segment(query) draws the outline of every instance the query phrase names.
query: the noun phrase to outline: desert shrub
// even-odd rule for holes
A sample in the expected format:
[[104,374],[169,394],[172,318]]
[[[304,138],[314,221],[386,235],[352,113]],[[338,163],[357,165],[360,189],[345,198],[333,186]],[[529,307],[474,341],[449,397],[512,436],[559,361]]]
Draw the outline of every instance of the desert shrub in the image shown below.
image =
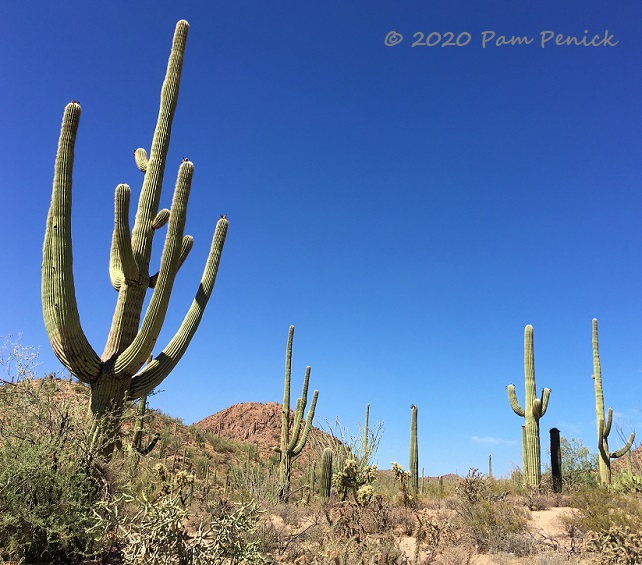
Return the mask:
[[[150,481],[148,491],[136,494],[122,493],[112,501],[103,501],[99,506],[94,524],[90,531],[103,545],[118,549],[116,553],[124,565],[158,564],[163,565],[217,565],[234,562],[263,564],[270,562],[261,552],[259,542],[255,534],[261,511],[255,502],[234,504],[226,499],[218,499],[206,503],[206,512],[199,512],[193,505],[194,485],[194,476],[183,470],[172,473],[162,464],[156,463],[155,468],[157,475],[155,482]],[[192,514],[198,514],[202,518],[194,525]]]
[[434,563],[437,565],[469,565],[475,552],[473,548],[459,545],[446,548],[442,553],[435,558]]
[[34,378],[36,356],[33,351],[8,341],[2,350],[0,363],[4,368],[6,377],[0,385],[0,559],[11,559],[27,563],[76,563],[93,554],[96,547],[86,529],[91,523],[94,504],[103,497],[105,478],[100,460],[90,450],[87,434],[88,424],[86,413],[79,405],[66,399],[65,390],[73,395],[79,386],[67,380],[63,382],[51,375],[41,379]]
[[231,466],[228,471],[228,476],[229,480],[228,487],[230,491],[234,492],[237,499],[245,502],[254,501],[264,506],[268,505],[272,506],[276,505],[281,487],[278,473],[278,469],[268,465],[254,463],[247,461],[238,465]]
[[625,472],[615,478],[609,488],[612,492],[620,494],[633,493],[642,493],[642,477],[641,475]]
[[324,507],[330,530],[314,553],[321,559],[314,563],[339,563],[347,565],[354,565],[366,563],[380,563],[401,564],[407,562],[404,553],[400,550],[391,519],[389,507],[380,495],[364,505],[348,500]]
[[439,514],[431,516],[415,511],[415,518],[417,525],[413,533],[415,540],[414,562],[418,563],[422,550],[425,554],[426,562],[433,563],[435,558],[453,545],[460,545],[461,537],[458,529],[448,516]]
[[642,533],[638,530],[633,530],[627,526],[623,527],[619,526],[610,528],[607,532],[589,532],[585,541],[585,548],[589,551],[600,553],[600,562],[606,565],[614,564],[631,565],[635,565],[641,562],[642,558]]
[[7,558],[22,559],[28,563],[68,563],[79,562],[92,552],[92,541],[84,529],[90,525],[93,505],[100,499],[99,485],[92,474],[90,465],[69,448],[61,448],[62,439],[47,438],[34,442],[3,438],[4,443],[0,449],[0,547]]
[[466,477],[460,480],[457,490],[457,495],[453,503],[453,508],[458,516],[462,535],[465,541],[469,544],[477,547],[483,552],[509,552],[519,555],[527,555],[533,550],[524,535],[526,523],[525,511],[515,505],[502,494],[494,494],[488,480],[476,469],[471,469]]
[[571,504],[578,511],[565,519],[567,530],[571,530],[584,540],[584,550],[599,553],[601,563],[610,564],[633,564],[642,562],[642,499],[636,494],[623,495],[604,488],[583,488],[572,497]]
[[584,488],[572,496],[570,503],[577,511],[571,516],[565,519],[567,525],[574,527],[582,533],[592,532],[597,533],[605,533],[614,527],[622,529],[629,527],[642,531],[642,500],[634,495],[623,495],[609,492],[606,488]]
[[215,433],[208,431],[203,434],[203,436],[206,442],[209,443],[213,450],[219,453],[229,453],[231,454],[243,449],[243,444]]

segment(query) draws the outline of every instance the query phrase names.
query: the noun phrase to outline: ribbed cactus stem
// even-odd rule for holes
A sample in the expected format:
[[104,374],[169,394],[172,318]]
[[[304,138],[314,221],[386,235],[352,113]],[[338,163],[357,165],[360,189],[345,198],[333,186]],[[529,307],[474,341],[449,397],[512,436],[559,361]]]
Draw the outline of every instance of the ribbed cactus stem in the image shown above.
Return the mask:
[[324,501],[328,499],[331,493],[332,479],[333,452],[331,448],[327,447],[323,450],[322,454],[320,488],[320,496]]
[[545,413],[547,409],[551,390],[545,387],[542,391],[541,399],[536,397],[536,389],[534,363],[533,329],[532,325],[526,325],[524,336],[524,367],[525,389],[525,404],[523,409],[519,403],[513,384],[508,385],[507,390],[511,407],[517,415],[524,418],[523,442],[522,446],[524,473],[527,485],[534,487],[539,487],[541,479],[541,460],[540,449],[539,420]]
[[316,461],[312,461],[310,468],[309,481],[309,492],[311,497],[314,494],[316,486],[316,467],[317,463]]
[[600,476],[600,480],[603,485],[607,485],[611,484],[611,467],[610,460],[621,457],[631,449],[635,437],[635,433],[631,433],[628,441],[621,449],[611,453],[609,449],[608,438],[612,424],[612,408],[609,407],[605,419],[604,402],[601,368],[599,353],[598,330],[598,320],[593,318],[592,323],[593,374],[596,403],[596,413],[598,444],[598,456]]
[[419,483],[418,478],[418,458],[417,435],[417,406],[413,404],[411,407],[411,421],[410,444],[409,471],[410,471],[410,484],[412,492],[416,495],[418,492],[418,487]]
[[[65,109],[56,159],[52,197],[46,225],[42,267],[42,305],[46,329],[54,352],[66,368],[81,381],[91,385],[91,410],[94,416],[92,436],[108,453],[117,432],[124,399],[136,400],[150,392],[169,374],[184,353],[199,324],[214,285],[227,230],[227,219],[223,216],[217,225],[203,276],[195,298],[178,331],[158,356],[141,371],[142,366],[154,347],[164,322],[176,274],[192,247],[193,239],[184,233],[188,197],[190,192],[194,167],[186,158],[180,166],[171,209],[158,211],[173,119],[176,108],[183,60],[189,26],[186,21],[179,21],[176,27],[165,78],[161,92],[160,108],[149,157],[144,149],[135,150],[135,165],[145,174],[134,223],[130,227],[129,210],[131,191],[126,184],[117,185],[115,193],[115,217],[110,256],[109,272],[112,284],[119,294],[103,354],[99,357],[88,341],[81,326],[76,302],[72,264],[71,215],[71,196],[74,149],[81,109],[77,102],[70,103]],[[149,276],[153,235],[166,223],[167,231],[158,274]],[[143,309],[149,287],[153,291],[144,315]]]
[[366,407],[363,432],[362,448],[362,452],[364,459],[369,460],[369,413],[370,405],[367,403]]
[[315,390],[304,424],[303,416],[307,403],[307,394],[311,369],[308,365],[306,370],[301,397],[297,400],[292,428],[290,430],[290,397],[292,350],[294,331],[294,326],[290,326],[287,340],[283,403],[281,409],[281,434],[279,451],[280,455],[280,468],[281,489],[278,497],[282,502],[286,502],[290,494],[290,483],[292,464],[293,460],[300,454],[305,446],[312,425],[318,397],[318,390]]
[[142,441],[144,424],[144,420],[146,411],[147,399],[147,395],[143,395],[138,401],[138,404],[136,413],[136,417],[134,427],[134,433],[132,443],[134,448],[138,450],[142,448]]

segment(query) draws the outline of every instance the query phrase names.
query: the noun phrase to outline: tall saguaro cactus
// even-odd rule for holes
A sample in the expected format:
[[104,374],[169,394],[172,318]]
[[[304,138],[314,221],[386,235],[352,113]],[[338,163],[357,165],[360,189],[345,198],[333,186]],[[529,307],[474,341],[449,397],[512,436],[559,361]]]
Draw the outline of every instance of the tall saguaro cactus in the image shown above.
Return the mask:
[[[124,184],[117,185],[115,192],[115,221],[111,248],[109,269],[112,285],[119,294],[103,354],[99,356],[88,342],[81,325],[76,301],[72,265],[71,206],[74,148],[81,111],[80,105],[74,101],[65,108],[56,159],[52,196],[46,227],[42,263],[42,301],[45,326],[54,352],[68,370],[91,388],[91,410],[94,416],[94,440],[108,453],[118,430],[124,397],[139,399],[161,383],[182,357],[198,327],[215,282],[228,225],[224,216],[218,221],[201,281],[194,299],[179,329],[159,355],[143,368],[143,364],[151,353],[163,325],[176,274],[192,248],[193,238],[184,234],[186,210],[194,169],[193,164],[185,158],[180,165],[171,208],[158,211],[173,118],[177,104],[181,72],[189,26],[186,21],[179,21],[176,27],[165,78],[161,92],[159,113],[149,156],[141,147],[134,152],[136,166],[145,174],[132,230],[129,221],[130,187]],[[152,240],[157,230],[166,224],[167,231],[158,273],[150,274]],[[142,312],[148,288],[153,290],[144,317]]]
[[284,394],[282,408],[282,418],[280,446],[278,450],[280,454],[280,471],[281,489],[279,495],[280,500],[284,502],[290,497],[290,482],[292,462],[302,451],[306,443],[311,428],[318,397],[318,390],[314,391],[313,398],[303,426],[303,417],[305,408],[307,404],[307,396],[311,367],[306,367],[305,375],[301,397],[297,399],[292,428],[290,431],[290,394],[292,350],[294,327],[290,325],[286,350],[286,362],[284,384]]
[[599,355],[598,330],[598,324],[597,319],[592,319],[593,375],[596,402],[596,416],[597,424],[600,480],[603,485],[609,485],[611,482],[611,471],[610,460],[621,457],[630,450],[635,437],[635,433],[631,433],[628,442],[620,449],[613,453],[609,452],[608,437],[611,429],[612,419],[612,408],[608,407],[608,414],[605,420],[604,399],[602,385],[601,367]]
[[541,398],[536,398],[536,391],[534,363],[533,328],[530,324],[525,327],[524,342],[525,407],[521,407],[517,398],[514,384],[507,385],[507,391],[511,407],[517,415],[524,418],[525,422],[523,437],[523,445],[524,473],[527,485],[535,487],[539,486],[541,479],[541,465],[539,423],[540,418],[544,416],[548,405],[550,394],[550,388],[543,388]]
[[410,445],[410,449],[409,466],[411,489],[414,495],[417,495],[419,483],[418,476],[418,458],[417,435],[417,412],[418,410],[416,405],[412,404],[411,407],[411,422]]

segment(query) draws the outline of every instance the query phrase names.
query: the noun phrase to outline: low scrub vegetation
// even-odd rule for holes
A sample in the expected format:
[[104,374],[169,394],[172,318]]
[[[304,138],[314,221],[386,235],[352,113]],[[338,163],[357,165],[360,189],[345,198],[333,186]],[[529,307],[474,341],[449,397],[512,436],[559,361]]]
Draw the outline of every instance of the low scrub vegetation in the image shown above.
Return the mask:
[[[261,453],[251,444],[229,440],[151,410],[145,417],[145,438],[160,434],[160,440],[151,453],[143,455],[131,447],[137,410],[135,405],[127,405],[117,454],[108,461],[92,449],[88,435],[87,390],[83,385],[51,376],[35,380],[29,367],[18,376],[5,378],[0,386],[0,562],[46,564],[256,564],[293,563],[358,565],[363,564],[477,563],[481,553],[489,555],[492,563],[547,565],[566,563],[642,563],[642,511],[641,478],[634,472],[616,474],[609,490],[590,481],[591,467],[584,467],[562,494],[554,494],[546,487],[528,490],[516,471],[509,479],[491,479],[472,469],[465,478],[422,478],[417,495],[408,488],[409,475],[399,464],[391,471],[378,471],[372,462],[381,429],[366,440],[344,434],[321,442],[295,467],[289,504],[279,502],[278,461]],[[564,540],[529,531],[528,521],[532,511],[562,505],[574,508],[566,516]],[[334,452],[334,475],[329,497],[321,497],[318,471],[322,452],[330,446]]]

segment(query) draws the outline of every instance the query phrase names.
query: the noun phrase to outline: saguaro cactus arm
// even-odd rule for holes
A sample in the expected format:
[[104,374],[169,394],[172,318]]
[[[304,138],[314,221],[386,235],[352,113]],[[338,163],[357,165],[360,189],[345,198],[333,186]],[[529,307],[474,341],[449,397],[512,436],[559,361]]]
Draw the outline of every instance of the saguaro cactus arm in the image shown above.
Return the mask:
[[160,105],[157,123],[153,137],[149,158],[145,159],[144,150],[136,150],[135,157],[139,169],[145,168],[145,176],[142,188],[132,236],[132,244],[135,256],[139,265],[147,269],[149,262],[153,233],[152,222],[157,215],[173,119],[177,105],[182,68],[189,26],[187,22],[183,20],[177,23],[166,74],[161,90]]
[[169,343],[154,360],[132,378],[129,394],[130,399],[137,399],[143,394],[147,394],[162,382],[175,366],[185,352],[201,321],[205,308],[214,288],[215,283],[228,227],[228,222],[227,218],[221,218],[217,223],[209,254],[196,295],[179,329]]
[[160,332],[166,314],[173,285],[179,266],[188,200],[194,168],[192,162],[186,161],[180,166],[173,199],[159,274],[150,302],[140,328],[133,342],[118,356],[114,368],[116,378],[126,374],[131,374],[139,369],[149,355]]
[[115,289],[119,290],[123,279],[131,281],[137,280],[139,275],[138,265],[135,260],[131,244],[131,236],[129,220],[129,208],[131,191],[129,186],[125,184],[121,184],[117,186],[115,193],[115,221],[110,258],[110,267],[109,271],[112,284]]
[[532,413],[535,418],[539,420],[545,413],[548,406],[548,402],[550,395],[550,389],[544,388],[542,392],[541,398],[534,398],[532,406]]
[[619,458],[626,454],[631,448],[635,438],[635,434],[636,433],[632,432],[626,444],[620,449],[615,452],[610,454],[610,458],[614,459]]
[[47,220],[43,250],[42,277],[42,301],[44,322],[54,352],[66,368],[84,382],[90,383],[98,377],[101,370],[102,362],[89,343],[82,329],[76,301],[72,261],[71,215],[72,193],[72,174],[74,158],[74,148],[81,111],[80,104],[72,102],[65,107],[56,159],[52,197]]
[[302,395],[297,400],[294,417],[293,427],[287,449],[291,452],[297,444],[301,430],[301,424],[303,420],[304,411],[307,404],[307,394],[311,369],[309,365],[306,369],[302,391]]
[[[283,402],[281,408],[281,436],[280,445],[281,457],[284,457],[288,447],[289,439],[290,400],[291,374],[292,344],[293,346],[294,325],[289,326],[288,338],[286,348],[286,358],[284,382],[284,387]],[[305,390],[305,382],[304,387]]]
[[510,384],[506,387],[507,389],[510,405],[514,412],[520,417],[524,417],[525,413],[523,408],[521,407],[518,399],[516,393],[515,386],[514,384]]
[[307,441],[308,436],[311,429],[317,402],[319,391],[315,389],[310,407],[306,416],[305,425],[302,433],[297,444],[289,451],[294,458],[299,455],[303,449]]

